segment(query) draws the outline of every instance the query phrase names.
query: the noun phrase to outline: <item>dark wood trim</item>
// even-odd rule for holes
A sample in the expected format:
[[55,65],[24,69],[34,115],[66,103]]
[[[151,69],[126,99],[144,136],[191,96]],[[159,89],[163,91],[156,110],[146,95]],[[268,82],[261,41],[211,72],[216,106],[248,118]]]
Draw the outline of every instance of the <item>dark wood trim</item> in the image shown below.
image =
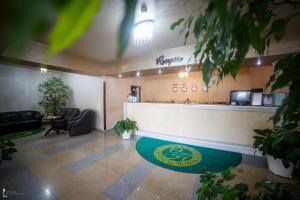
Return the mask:
[[38,69],[36,68],[41,68],[42,66],[50,70],[65,72],[72,73],[80,74],[82,75],[97,76],[97,75],[85,72],[82,71],[65,68],[52,65],[46,65],[39,63],[29,61],[18,59],[8,57],[4,56],[0,56],[0,63],[5,64],[12,64],[21,65],[18,67],[29,68],[33,68]]
[[107,126],[106,125],[106,81],[103,81],[103,121],[104,125],[103,123],[104,127],[104,131],[106,131]]
[[[161,69],[162,73],[163,74],[167,74],[183,72],[185,71],[185,66],[180,66],[155,68],[144,70],[139,70],[140,76],[155,75],[159,75],[157,70]],[[21,65],[20,67],[35,68],[41,68],[42,63],[37,63],[29,61],[22,60],[3,56],[0,56],[0,63],[11,63]],[[287,56],[289,54],[282,54],[278,55],[266,56],[261,57],[261,65],[259,66],[271,66],[274,61],[278,60]],[[101,76],[99,75],[93,74],[76,70],[50,65],[46,65],[46,68],[52,70],[79,74],[93,76]],[[107,75],[101,74],[104,76],[109,76],[118,78],[120,73],[122,76],[122,78],[135,77],[136,77],[136,75],[137,71],[129,71],[131,72],[127,72],[112,74],[105,74]],[[257,67],[256,63],[257,59],[256,57],[252,58],[247,58],[242,62],[241,67]],[[198,65],[192,65],[191,71],[200,71],[200,69]]]
[[[152,69],[142,70],[139,71],[141,77],[142,76],[155,75],[159,75],[157,70],[161,69],[162,74],[167,74],[183,72],[185,71],[186,66],[176,66],[172,67],[164,67]],[[259,66],[271,66],[274,61],[281,59],[287,56],[289,54],[283,54],[279,55],[265,56],[261,57],[261,65]],[[242,62],[241,66],[242,68],[251,67],[260,67],[256,65],[257,60],[256,56],[255,58],[247,58]],[[136,77],[136,75],[137,71],[131,71],[129,72],[120,73],[122,78]],[[199,65],[195,64],[196,65],[191,65],[191,72],[196,71],[200,71]],[[120,74],[110,74],[106,76],[110,76],[118,78]]]

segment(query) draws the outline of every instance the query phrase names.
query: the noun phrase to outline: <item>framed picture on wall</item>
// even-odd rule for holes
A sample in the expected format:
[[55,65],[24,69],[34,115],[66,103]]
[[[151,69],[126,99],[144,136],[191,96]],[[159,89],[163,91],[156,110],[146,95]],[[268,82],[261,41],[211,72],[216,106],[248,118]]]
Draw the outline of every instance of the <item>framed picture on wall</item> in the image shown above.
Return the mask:
[[136,97],[136,102],[141,102],[141,86],[133,86],[133,84],[130,88],[130,94]]

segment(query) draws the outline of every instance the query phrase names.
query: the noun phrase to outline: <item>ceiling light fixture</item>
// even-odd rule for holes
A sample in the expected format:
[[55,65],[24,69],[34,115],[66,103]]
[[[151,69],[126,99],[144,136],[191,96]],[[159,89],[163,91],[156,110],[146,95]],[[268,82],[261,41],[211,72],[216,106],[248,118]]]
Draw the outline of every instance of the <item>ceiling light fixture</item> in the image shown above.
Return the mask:
[[148,10],[147,6],[145,2],[143,2],[141,6],[141,18],[143,18],[143,20],[141,20],[135,23],[133,32],[134,36],[134,43],[136,46],[140,46],[144,45],[148,43],[152,40],[153,36],[153,23],[154,21],[147,16],[148,12]]

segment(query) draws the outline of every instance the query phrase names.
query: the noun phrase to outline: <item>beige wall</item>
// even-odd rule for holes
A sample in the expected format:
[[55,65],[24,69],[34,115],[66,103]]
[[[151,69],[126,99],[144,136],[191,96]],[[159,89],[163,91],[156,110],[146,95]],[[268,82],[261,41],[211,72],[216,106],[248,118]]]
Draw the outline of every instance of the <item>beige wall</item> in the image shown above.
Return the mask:
[[106,101],[107,121],[106,119],[107,125],[107,129],[109,129],[113,127],[116,122],[117,121],[123,118],[123,103],[127,101],[127,96],[129,92],[131,84],[132,85],[137,85],[142,86],[143,89],[145,87],[145,83],[143,79],[144,78],[138,79],[131,78],[125,79],[121,79],[109,77],[105,77],[106,85]]
[[[202,76],[201,72],[190,72],[188,79],[183,79],[178,77],[178,74],[173,74],[144,76],[136,78],[126,78],[122,79],[114,78],[106,78],[107,84],[107,127],[112,128],[116,121],[123,118],[123,103],[127,101],[126,97],[130,90],[130,86],[133,85],[141,86],[142,96],[142,101],[148,100],[157,101],[168,101],[172,100],[179,101],[183,101],[188,97],[191,101],[204,102],[228,102],[230,90],[258,88],[264,88],[272,72],[272,66],[267,66],[263,67],[241,68],[236,80],[230,77],[226,77],[218,86],[214,86],[210,88],[208,93],[204,92],[200,90],[204,85],[202,81]],[[181,85],[185,83],[189,89],[185,94],[179,90],[177,93],[172,92],[172,84],[175,83]],[[193,85],[198,86],[198,92],[192,92],[190,88]]]
[[[167,101],[173,100],[178,101],[185,101],[188,97],[190,101],[205,102],[228,102],[230,90],[243,89],[260,88],[264,88],[272,72],[272,66],[266,66],[268,67],[253,68],[255,67],[247,68],[241,68],[240,72],[235,81],[231,76],[226,77],[219,85],[215,85],[210,88],[208,92],[204,92],[202,89],[205,85],[202,80],[202,72],[195,72],[189,73],[189,77],[187,79],[183,78],[179,78],[178,74],[173,74],[153,76],[147,76],[140,78],[145,86],[142,90],[142,100]],[[172,84],[178,84],[178,92],[172,92]],[[182,92],[181,89],[184,84],[187,86],[187,92]],[[191,89],[192,85],[197,87],[197,91],[194,93]]]

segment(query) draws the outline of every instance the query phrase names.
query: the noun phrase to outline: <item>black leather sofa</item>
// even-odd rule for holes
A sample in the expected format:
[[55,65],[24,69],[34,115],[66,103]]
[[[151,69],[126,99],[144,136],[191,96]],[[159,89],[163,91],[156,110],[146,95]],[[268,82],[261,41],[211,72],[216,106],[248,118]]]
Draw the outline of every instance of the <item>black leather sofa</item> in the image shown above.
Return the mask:
[[10,133],[16,132],[29,130],[33,130],[41,127],[41,121],[43,117],[38,111],[34,111],[29,110],[29,111],[8,112],[6,112],[0,113],[0,136],[3,135]]
[[75,136],[85,134],[87,134],[91,132],[93,127],[94,121],[94,111],[89,109],[84,109],[76,119],[72,119],[74,120],[68,122],[69,135],[71,136]]

